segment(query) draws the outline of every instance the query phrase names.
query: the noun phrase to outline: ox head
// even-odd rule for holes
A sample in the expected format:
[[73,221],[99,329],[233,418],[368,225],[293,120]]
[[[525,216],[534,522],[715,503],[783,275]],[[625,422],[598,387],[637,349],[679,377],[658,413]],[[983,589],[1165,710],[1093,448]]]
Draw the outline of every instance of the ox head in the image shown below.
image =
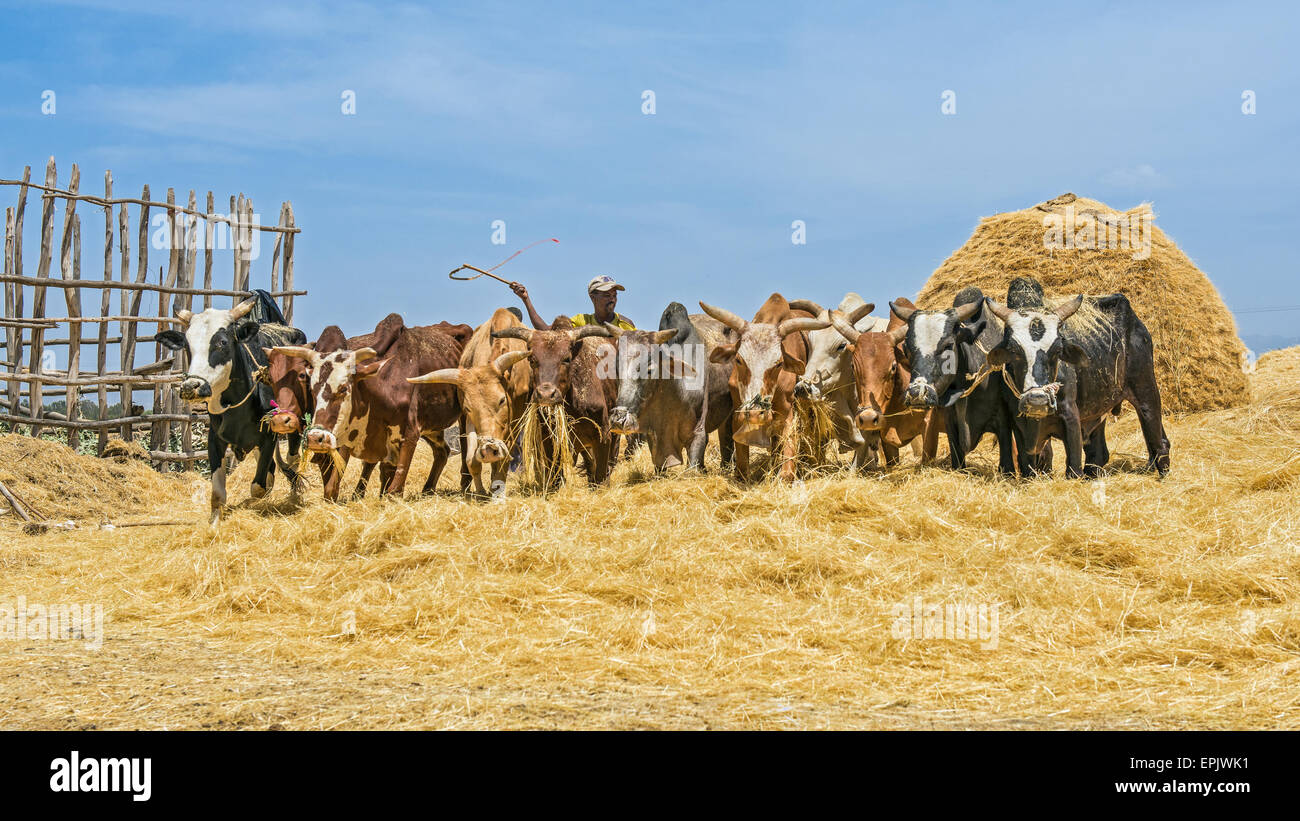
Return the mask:
[[[835,389],[851,380],[851,357],[848,342],[833,326],[808,332],[808,351],[805,370],[796,382],[795,395],[799,397],[820,398],[824,392]],[[879,320],[880,328],[874,327],[877,321],[873,319],[866,321],[874,305],[865,303],[857,293],[847,293],[837,308],[841,314],[852,317],[851,324],[862,330],[883,330],[885,320]],[[829,320],[829,312],[820,305],[810,300],[800,299],[790,301],[791,308],[805,310],[821,319]]]
[[1083,349],[1060,334],[1061,325],[1081,307],[1084,297],[1080,295],[1051,310],[1014,310],[987,299],[989,310],[1005,324],[1002,342],[989,353],[989,363],[1006,371],[1019,392],[1019,415],[1039,420],[1057,411],[1056,394],[1059,384],[1055,381],[1058,363],[1063,359],[1076,365],[1086,359]]
[[508,351],[486,365],[467,368],[450,368],[438,370],[416,377],[407,378],[408,382],[416,384],[450,384],[457,388],[468,428],[462,432],[468,437],[476,460],[482,463],[498,462],[510,456],[509,440],[512,410],[507,382],[511,368],[528,357],[528,351]]
[[960,345],[977,339],[981,329],[968,324],[980,311],[981,302],[974,302],[944,310],[919,310],[903,299],[890,302],[891,313],[902,323],[889,332],[895,343],[900,343],[904,362],[911,372],[903,401],[912,408],[936,407],[941,401],[948,402],[954,387],[960,386],[961,368]]
[[597,325],[585,325],[579,328],[569,328],[562,330],[540,331],[520,326],[511,327],[492,332],[492,338],[512,338],[524,341],[528,346],[527,350],[531,367],[531,397],[538,405],[551,406],[561,404],[568,395],[573,379],[572,363],[575,356],[580,352],[583,339],[594,336],[609,337],[610,333],[607,328]]
[[[702,366],[699,361],[702,357],[683,350],[682,346],[672,344],[679,334],[679,329],[672,328],[656,331],[626,331],[608,323],[604,326],[616,340],[618,386],[616,403],[610,414],[611,431],[620,434],[640,434],[642,407],[669,379],[702,375],[700,370],[688,363],[688,359]],[[697,346],[702,355],[702,346]]]
[[[795,377],[804,373],[806,365],[806,346],[799,335],[803,332],[829,327],[830,322],[812,317],[789,317],[790,311],[768,310],[786,306],[785,300],[774,294],[762,308],[754,321],[746,321],[732,312],[700,302],[701,308],[709,315],[736,331],[738,337],[730,344],[718,346],[710,354],[710,361],[733,365],[729,381],[735,406],[734,437],[741,442],[751,439],[756,443],[764,438],[763,431],[775,421],[780,391],[786,391],[784,400],[787,404],[792,398]],[[776,320],[781,314],[787,317],[778,321],[761,321],[760,318]]]
[[308,359],[289,355],[273,348],[264,348],[268,363],[264,380],[273,390],[275,407],[266,422],[275,434],[289,434],[301,432],[304,416],[312,411]]
[[251,298],[228,310],[210,308],[196,314],[186,310],[179,311],[178,317],[185,331],[166,330],[155,335],[155,340],[164,347],[174,351],[186,350],[189,354],[189,369],[184,373],[178,390],[180,398],[196,408],[205,407],[212,414],[224,413],[226,409],[221,400],[222,393],[229,385],[239,345],[253,338],[259,329],[258,323],[244,319],[257,303],[256,298]]
[[327,353],[320,353],[306,346],[280,346],[272,350],[305,361],[310,375],[309,396],[314,409],[312,423],[305,433],[306,447],[313,452],[327,452],[350,443],[338,441],[352,420],[355,389],[359,381],[375,376],[391,359],[378,359],[374,349],[367,347],[356,350],[340,350]]
[[861,332],[855,326],[854,317],[835,310],[828,314],[834,328],[846,342],[849,351],[857,398],[857,409],[854,416],[854,423],[861,431],[879,431],[885,427],[887,409],[900,385],[908,381],[908,372],[900,366],[896,353],[896,336],[887,332]]

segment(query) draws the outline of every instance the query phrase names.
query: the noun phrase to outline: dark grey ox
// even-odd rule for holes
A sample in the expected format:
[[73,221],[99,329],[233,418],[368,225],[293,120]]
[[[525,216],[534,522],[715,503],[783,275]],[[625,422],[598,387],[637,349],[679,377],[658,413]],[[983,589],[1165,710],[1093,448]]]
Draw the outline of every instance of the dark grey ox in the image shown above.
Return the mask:
[[1153,343],[1150,334],[1123,294],[1087,298],[1103,318],[1092,327],[1066,324],[1085,302],[1082,294],[1050,311],[1042,307],[1016,310],[988,300],[988,308],[1006,325],[1000,343],[990,351],[989,362],[1004,369],[1017,400],[1016,428],[1032,453],[1037,454],[1051,436],[1062,439],[1066,447],[1067,477],[1096,476],[1110,458],[1104,434],[1107,414],[1118,414],[1122,401],[1129,401],[1137,412],[1148,453],[1148,467],[1163,476],[1168,472],[1170,445],[1162,424],[1160,393],[1155,379]]
[[729,366],[709,363],[710,336],[715,346],[724,340],[726,328],[708,315],[689,316],[683,304],[673,302],[663,311],[658,331],[628,331],[606,324],[617,343],[618,390],[616,404],[611,413],[611,431],[624,435],[643,434],[649,439],[652,461],[657,472],[682,464],[682,450],[686,450],[688,467],[702,470],[709,432],[723,428],[719,435],[724,448],[723,463],[730,461],[731,439],[731,398],[728,386]]

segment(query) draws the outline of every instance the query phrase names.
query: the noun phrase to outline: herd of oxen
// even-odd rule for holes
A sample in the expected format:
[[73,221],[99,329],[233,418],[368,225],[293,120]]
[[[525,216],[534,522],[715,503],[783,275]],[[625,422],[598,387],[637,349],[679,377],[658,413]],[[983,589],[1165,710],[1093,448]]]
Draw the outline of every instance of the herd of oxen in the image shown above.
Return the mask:
[[[343,469],[353,456],[364,463],[356,494],[363,494],[375,465],[381,467],[381,493],[402,493],[417,443],[427,441],[435,457],[423,491],[432,492],[450,454],[445,430],[459,428],[462,492],[504,497],[507,470],[519,447],[519,423],[530,405],[563,409],[572,423],[573,448],[591,484],[606,482],[621,439],[646,441],[656,471],[684,463],[702,471],[708,435],[716,430],[723,462],[741,482],[750,479],[750,447],[769,449],[780,480],[794,481],[801,463],[796,419],[811,402],[830,412],[840,453],[851,452],[855,470],[896,465],[900,448],[910,445],[927,462],[935,456],[940,431],[946,435],[953,469],[961,469],[984,433],[997,437],[1001,474],[1027,476],[1051,470],[1051,437],[1064,442],[1067,477],[1093,476],[1108,462],[1105,422],[1126,400],[1135,408],[1148,452],[1148,467],[1163,476],[1169,468],[1169,443],[1164,431],[1150,335],[1123,295],[1079,297],[1048,307],[1040,283],[1024,278],[1014,281],[1003,304],[968,287],[942,310],[924,310],[901,298],[889,303],[888,318],[872,317],[874,305],[851,293],[834,309],[772,293],[751,320],[701,301],[702,314],[690,314],[676,301],[664,309],[657,331],[623,330],[612,325],[582,325],[560,316],[547,331],[527,328],[514,311],[502,308],[477,327],[449,323],[412,327],[392,313],[367,334],[350,337],[329,325],[314,343],[286,321],[265,291],[232,308],[179,313],[184,330],[160,332],[156,341],[186,355],[187,369],[178,390],[182,399],[208,412],[213,522],[226,503],[227,448],[239,459],[258,451],[252,496],[268,492],[278,467],[300,491],[297,456],[303,442],[321,471],[326,499],[338,500]],[[554,460],[563,449],[544,436],[538,458]],[[1088,301],[1090,323],[1068,321]],[[289,459],[280,457],[277,440],[286,437]]]

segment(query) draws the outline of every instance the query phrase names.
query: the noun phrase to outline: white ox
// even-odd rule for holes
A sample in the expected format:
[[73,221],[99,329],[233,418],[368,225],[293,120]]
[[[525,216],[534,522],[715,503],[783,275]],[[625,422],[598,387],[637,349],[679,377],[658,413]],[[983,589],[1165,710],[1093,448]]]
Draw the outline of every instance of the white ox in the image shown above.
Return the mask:
[[[805,371],[796,383],[795,394],[797,399],[825,400],[829,405],[834,418],[840,453],[853,451],[853,469],[876,466],[877,461],[878,437],[869,434],[865,437],[853,421],[857,411],[852,358],[845,337],[833,327],[808,332],[809,352]],[[837,309],[848,316],[856,329],[862,332],[884,332],[890,320],[868,315],[875,307],[867,303],[857,293],[849,292],[844,297]],[[790,307],[806,310],[829,322],[829,311],[810,300],[793,300]]]

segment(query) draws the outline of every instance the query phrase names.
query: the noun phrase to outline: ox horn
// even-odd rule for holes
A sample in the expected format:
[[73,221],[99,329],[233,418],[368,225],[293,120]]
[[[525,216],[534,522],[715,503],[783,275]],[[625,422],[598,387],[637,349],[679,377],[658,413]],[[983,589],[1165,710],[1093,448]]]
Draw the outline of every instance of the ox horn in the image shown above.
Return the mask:
[[269,350],[294,358],[310,360],[315,352],[311,348],[303,346],[277,346]]
[[591,336],[612,337],[611,333],[604,325],[585,325],[569,331],[571,338],[575,342]]
[[1062,322],[1074,314],[1082,305],[1084,295],[1080,294],[1067,302],[1056,307],[1055,312]]
[[849,313],[847,318],[849,323],[854,326],[873,311],[875,308],[875,303],[864,303]]
[[618,339],[625,331],[612,323],[607,322],[602,324],[610,333],[611,337]]
[[176,317],[183,325],[187,326],[190,322],[193,316],[192,312],[186,309],[182,309],[177,313]]
[[783,338],[795,332],[818,330],[830,327],[830,321],[809,317],[798,317],[785,320],[778,327],[778,335]]
[[521,325],[517,325],[490,332],[491,337],[495,339],[508,338],[518,339],[526,343],[530,343],[534,332],[533,329],[528,328]]
[[822,306],[812,300],[804,299],[797,299],[789,302],[790,308],[796,310],[803,310],[813,314],[815,316],[819,316],[826,311]]
[[739,316],[729,311],[704,303],[701,300],[698,304],[705,313],[727,326],[735,330],[739,333],[743,333],[748,323]]
[[850,343],[856,344],[861,336],[861,332],[854,327],[854,323],[850,322],[841,311],[837,309],[830,311],[829,316],[831,322],[834,328]]
[[968,320],[974,316],[980,309],[983,304],[979,301],[969,303],[956,308],[954,314],[957,320],[963,322]]
[[907,325],[901,325],[888,332],[889,333],[894,344],[899,344],[905,340],[908,330]]
[[511,367],[529,356],[529,351],[524,350],[522,351],[510,351],[503,354],[496,359],[492,364],[493,369],[499,376],[504,376]]
[[910,320],[917,310],[915,307],[907,307],[902,305],[897,301],[893,301],[889,303],[890,311],[901,320],[905,322]]
[[377,358],[379,353],[370,347],[364,347],[354,351],[354,360],[355,364],[359,364]]
[[239,319],[247,315],[257,303],[257,299],[254,297],[243,301],[233,308],[230,312],[230,317],[233,321]]
[[670,328],[661,330],[655,332],[653,338],[654,343],[659,344],[664,344],[669,343],[676,338],[679,330]]
[[1005,323],[1011,318],[1012,311],[1009,307],[1001,305],[990,297],[986,297],[985,301],[991,312],[1000,320]]
[[460,368],[446,368],[433,371],[420,376],[407,378],[407,382],[418,384],[446,384],[459,385]]

